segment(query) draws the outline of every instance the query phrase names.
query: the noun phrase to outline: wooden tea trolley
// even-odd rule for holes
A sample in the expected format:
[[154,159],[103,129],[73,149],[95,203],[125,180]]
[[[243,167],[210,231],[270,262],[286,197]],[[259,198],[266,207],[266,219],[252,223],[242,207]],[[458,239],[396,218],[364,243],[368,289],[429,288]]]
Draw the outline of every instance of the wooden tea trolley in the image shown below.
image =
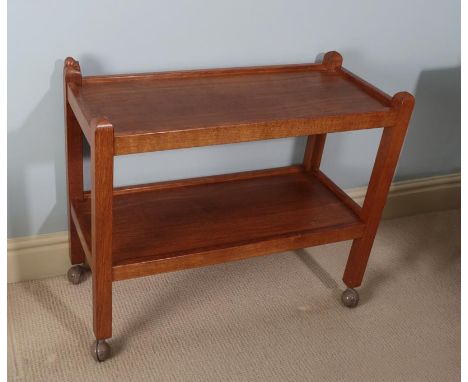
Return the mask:
[[[341,298],[346,306],[356,306],[359,298],[354,288],[360,286],[413,108],[415,98],[407,92],[400,92],[391,97],[343,68],[341,54],[329,51],[320,64],[312,64],[82,77],[78,61],[68,57],[64,64],[64,82],[70,253],[72,267],[67,275],[72,283],[79,283],[87,266],[92,270],[93,324],[96,341],[92,352],[100,362],[110,355],[110,348],[106,340],[112,336],[112,283],[116,281],[246,258],[328,243],[354,239],[342,280],[348,288]],[[154,151],[288,137],[308,136],[303,163],[295,166],[118,188],[113,187],[113,156]],[[366,197],[362,209],[319,169],[327,133],[383,127],[382,137],[372,172]],[[91,191],[83,190],[83,133],[91,149]]]

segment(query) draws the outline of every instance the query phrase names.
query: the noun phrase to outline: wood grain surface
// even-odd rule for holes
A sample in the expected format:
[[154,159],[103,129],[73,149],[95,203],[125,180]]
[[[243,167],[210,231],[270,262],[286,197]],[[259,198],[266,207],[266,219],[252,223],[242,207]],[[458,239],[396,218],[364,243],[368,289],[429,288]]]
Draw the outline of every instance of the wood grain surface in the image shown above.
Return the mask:
[[[319,232],[325,242],[335,241],[343,236],[337,232],[344,228],[352,228],[347,239],[355,237],[362,231],[364,225],[352,210],[342,203],[340,199],[310,173],[300,172],[266,176],[257,171],[257,175],[246,179],[199,184],[188,186],[118,194],[114,196],[113,211],[113,267],[158,261],[161,267],[163,260],[178,256],[181,260],[189,254],[205,253],[232,248],[233,258],[242,254],[244,245],[255,243],[258,251],[263,241],[267,245],[269,254],[278,250],[267,243],[273,240],[282,248],[280,241]],[[86,242],[90,240],[89,224],[91,215],[89,199],[74,205]],[[212,263],[214,259],[206,259]]]
[[395,122],[395,114],[391,106],[391,100],[384,97],[372,87],[341,68],[341,62],[332,55],[327,64],[291,65],[287,66],[222,70],[158,73],[137,75],[100,77],[84,77],[81,85],[70,84],[68,88],[70,103],[87,136],[91,119],[105,116],[114,125],[115,139],[115,155],[159,150],[305,135],[310,135],[328,132],[381,127]]

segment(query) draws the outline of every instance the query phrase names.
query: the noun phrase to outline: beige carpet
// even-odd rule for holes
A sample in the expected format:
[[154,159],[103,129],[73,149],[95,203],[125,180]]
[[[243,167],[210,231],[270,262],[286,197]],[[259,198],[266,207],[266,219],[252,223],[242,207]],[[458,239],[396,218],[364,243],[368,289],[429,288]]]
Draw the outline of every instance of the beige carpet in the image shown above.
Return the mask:
[[89,346],[93,339],[91,316],[91,283],[89,279],[77,286],[70,285],[64,277],[14,284],[8,287],[8,374],[11,381],[357,381],[455,381],[460,379],[460,236],[459,211],[447,211],[386,221],[382,223],[370,261],[364,284],[360,289],[362,301],[358,308],[350,310],[340,305],[341,278],[350,243],[342,243],[215,266],[114,283],[114,317],[113,358],[100,365],[90,357]]

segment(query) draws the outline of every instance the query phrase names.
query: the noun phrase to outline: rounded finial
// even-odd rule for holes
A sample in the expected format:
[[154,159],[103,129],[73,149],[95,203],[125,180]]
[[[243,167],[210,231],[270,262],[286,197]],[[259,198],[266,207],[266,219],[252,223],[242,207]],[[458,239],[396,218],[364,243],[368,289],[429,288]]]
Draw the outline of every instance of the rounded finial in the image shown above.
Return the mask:
[[397,107],[398,108],[403,106],[404,105],[408,105],[412,107],[413,107],[415,102],[415,98],[411,93],[404,91],[396,93],[392,98],[391,102],[393,107]]
[[329,70],[337,70],[341,68],[343,60],[341,54],[335,51],[328,51],[324,56],[322,62],[325,67]]
[[64,67],[65,69],[69,68],[74,70],[76,71],[80,71],[80,66],[78,61],[71,57],[67,57],[64,61]]
[[72,57],[67,57],[64,62],[64,65],[67,66],[73,66],[76,62],[76,60]]
[[79,62],[72,57],[67,57],[64,62],[64,66],[73,67],[79,65]]

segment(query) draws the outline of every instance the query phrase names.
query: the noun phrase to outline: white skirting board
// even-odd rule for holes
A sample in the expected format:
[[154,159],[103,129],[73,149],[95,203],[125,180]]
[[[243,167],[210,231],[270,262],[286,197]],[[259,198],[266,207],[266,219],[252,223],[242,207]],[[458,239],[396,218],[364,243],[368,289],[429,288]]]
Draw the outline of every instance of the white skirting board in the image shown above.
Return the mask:
[[[37,279],[65,274],[70,266],[68,255],[68,237],[66,231],[49,234],[8,239],[8,283]],[[434,211],[459,208],[460,204],[461,174],[452,174],[392,183],[383,218],[392,218]],[[366,187],[353,189],[347,190],[348,194],[360,204],[364,201]]]

